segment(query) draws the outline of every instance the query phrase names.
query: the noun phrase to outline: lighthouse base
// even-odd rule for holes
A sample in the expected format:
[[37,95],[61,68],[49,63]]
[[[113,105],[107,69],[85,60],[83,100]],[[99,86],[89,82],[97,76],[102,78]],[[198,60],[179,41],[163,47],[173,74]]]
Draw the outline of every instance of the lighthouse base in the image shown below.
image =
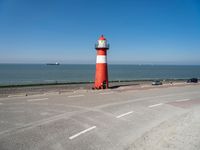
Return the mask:
[[95,86],[91,89],[98,89],[96,90],[104,89],[108,89],[108,85],[105,81],[104,83],[101,83],[103,84],[99,86]]
[[108,77],[107,64],[96,64],[96,74],[95,78],[94,89],[107,89],[108,87]]

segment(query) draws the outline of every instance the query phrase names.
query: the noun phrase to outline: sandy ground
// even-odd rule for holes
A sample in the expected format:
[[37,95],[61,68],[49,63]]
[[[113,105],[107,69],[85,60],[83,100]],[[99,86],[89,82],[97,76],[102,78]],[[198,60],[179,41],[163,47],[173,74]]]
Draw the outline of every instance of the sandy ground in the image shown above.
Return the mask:
[[200,107],[197,107],[186,113],[180,116],[177,116],[171,119],[161,123],[160,125],[155,127],[136,140],[134,142],[128,149],[129,150],[199,150],[200,148]]

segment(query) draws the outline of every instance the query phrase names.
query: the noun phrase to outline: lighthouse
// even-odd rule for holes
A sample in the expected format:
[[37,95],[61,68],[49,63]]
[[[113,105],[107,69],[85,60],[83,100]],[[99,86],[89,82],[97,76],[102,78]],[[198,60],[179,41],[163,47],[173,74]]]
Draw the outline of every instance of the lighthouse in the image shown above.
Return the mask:
[[102,34],[101,36],[98,40],[96,45],[95,43],[95,48],[97,52],[96,63],[96,69],[95,78],[94,89],[104,89],[108,88],[108,75],[107,58],[107,51],[109,48],[109,44],[108,44],[106,39]]

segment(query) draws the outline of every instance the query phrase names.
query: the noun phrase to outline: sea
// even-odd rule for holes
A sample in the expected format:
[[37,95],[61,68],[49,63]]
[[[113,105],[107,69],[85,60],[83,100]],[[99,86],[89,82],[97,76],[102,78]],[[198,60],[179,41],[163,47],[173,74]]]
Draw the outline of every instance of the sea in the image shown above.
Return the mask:
[[[68,83],[89,82],[93,82],[95,77],[95,65],[75,64],[63,64],[57,65],[35,64],[0,64],[0,85],[13,85],[34,84],[38,84],[61,83]],[[144,80],[153,80],[160,79],[164,80],[171,79],[187,79],[195,77],[196,78],[200,78],[200,66],[196,66],[170,65],[109,65],[108,67],[109,77],[109,81],[121,81]]]

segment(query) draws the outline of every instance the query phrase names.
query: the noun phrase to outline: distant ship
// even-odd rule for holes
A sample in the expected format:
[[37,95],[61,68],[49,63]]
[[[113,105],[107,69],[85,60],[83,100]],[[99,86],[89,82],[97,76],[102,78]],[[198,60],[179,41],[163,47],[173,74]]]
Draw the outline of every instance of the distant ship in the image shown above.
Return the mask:
[[59,65],[61,64],[57,62],[55,63],[48,63],[45,65]]

